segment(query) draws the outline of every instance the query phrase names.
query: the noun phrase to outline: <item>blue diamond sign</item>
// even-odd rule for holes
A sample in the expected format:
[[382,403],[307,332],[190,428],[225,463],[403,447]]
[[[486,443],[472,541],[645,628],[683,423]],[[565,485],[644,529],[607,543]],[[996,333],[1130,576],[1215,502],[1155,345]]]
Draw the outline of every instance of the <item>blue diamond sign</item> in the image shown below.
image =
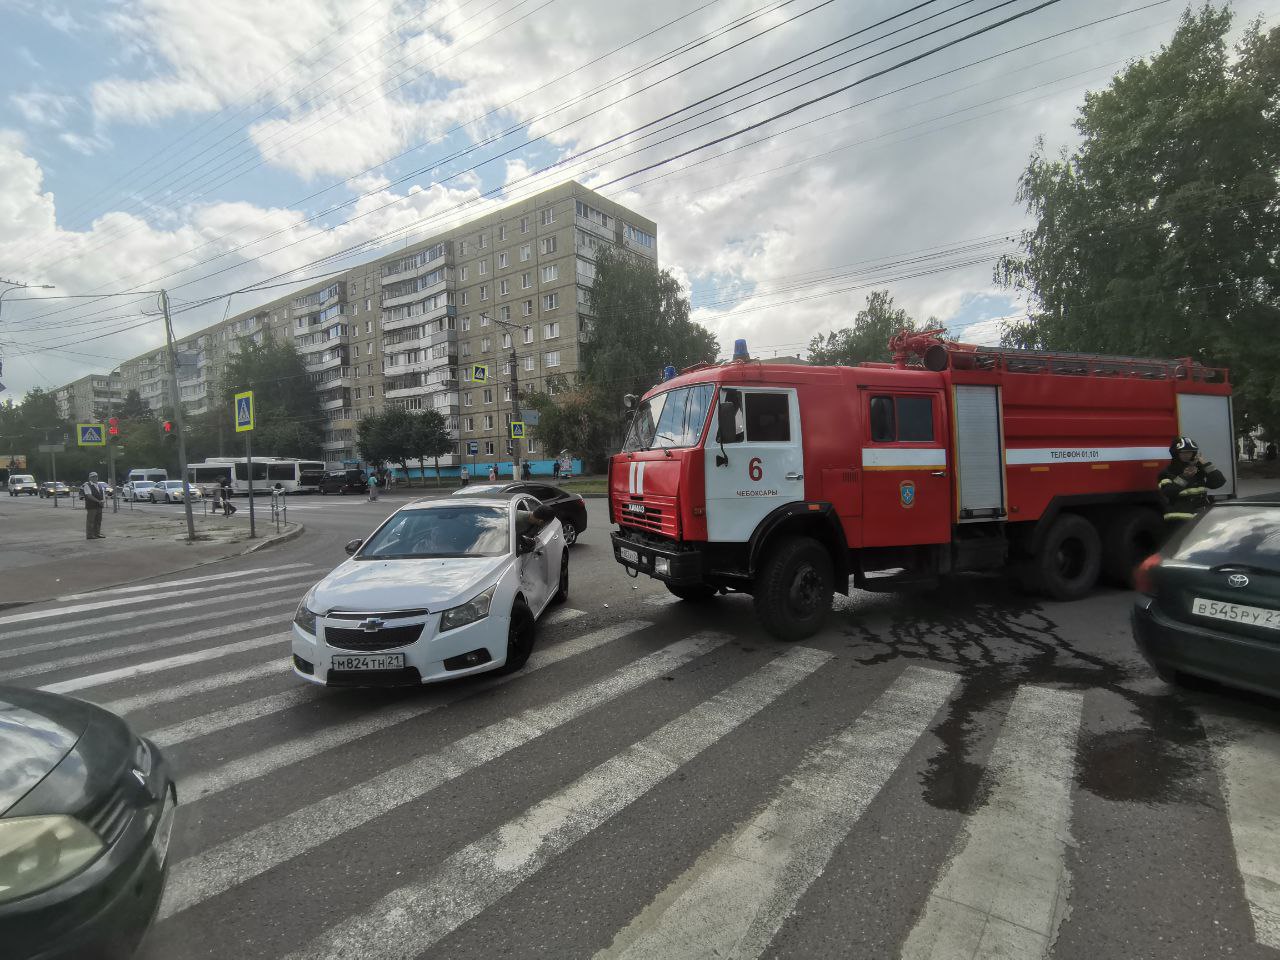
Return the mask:
[[255,417],[252,390],[240,393],[234,395],[235,432],[242,432],[253,431],[255,424]]
[[106,446],[106,431],[104,425],[100,423],[77,423],[77,442],[79,446]]

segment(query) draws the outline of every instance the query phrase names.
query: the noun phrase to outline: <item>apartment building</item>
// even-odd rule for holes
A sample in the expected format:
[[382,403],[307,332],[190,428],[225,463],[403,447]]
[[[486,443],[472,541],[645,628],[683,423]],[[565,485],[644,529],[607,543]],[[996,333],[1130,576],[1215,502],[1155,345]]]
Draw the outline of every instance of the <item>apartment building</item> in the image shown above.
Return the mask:
[[[179,392],[186,411],[195,414],[206,410],[227,363],[243,339],[258,343],[267,335],[292,338],[319,393],[325,418],[324,451],[331,467],[357,461],[357,424],[364,417],[394,405],[409,410],[435,409],[444,415],[458,443],[454,456],[441,459],[442,466],[457,466],[474,440],[478,465],[507,459],[512,390],[555,392],[581,370],[580,346],[592,333],[587,291],[593,279],[596,252],[607,243],[657,261],[656,224],[571,180],[353,268],[178,340]],[[154,410],[172,406],[163,350],[128,361],[119,368],[122,394],[134,388]],[[530,459],[551,459],[558,451],[542,450],[534,429],[523,451]],[[475,381],[475,367],[485,367],[485,382]]]
[[63,420],[74,422],[92,422],[109,416],[123,396],[120,377],[116,374],[107,375],[93,374],[81,378],[57,389],[54,393],[60,416]]

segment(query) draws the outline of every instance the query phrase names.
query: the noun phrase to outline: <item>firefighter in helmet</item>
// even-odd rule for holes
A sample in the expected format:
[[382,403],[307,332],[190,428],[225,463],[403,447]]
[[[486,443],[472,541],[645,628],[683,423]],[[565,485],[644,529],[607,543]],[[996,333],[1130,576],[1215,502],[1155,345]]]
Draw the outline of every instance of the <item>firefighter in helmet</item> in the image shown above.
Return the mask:
[[1194,517],[1196,513],[1211,503],[1209,491],[1223,486],[1225,482],[1223,474],[1200,455],[1199,446],[1189,437],[1181,436],[1174,439],[1170,446],[1171,461],[1159,474],[1158,489],[1164,505],[1164,518],[1167,524],[1175,526]]

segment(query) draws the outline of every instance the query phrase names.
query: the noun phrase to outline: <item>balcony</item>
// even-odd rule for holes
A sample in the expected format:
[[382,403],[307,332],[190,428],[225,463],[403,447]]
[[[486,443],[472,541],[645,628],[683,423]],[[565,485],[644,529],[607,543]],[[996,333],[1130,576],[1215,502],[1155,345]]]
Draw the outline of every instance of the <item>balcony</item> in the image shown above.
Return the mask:
[[407,363],[389,364],[383,368],[383,376],[389,378],[404,375],[426,372],[439,365],[440,361],[435,361],[429,358],[425,358],[421,360]]
[[430,407],[435,411],[446,417],[455,417],[459,415],[461,406],[457,403],[443,405]]
[[610,243],[616,243],[618,239],[618,234],[612,227],[606,228],[592,220],[579,217],[575,217],[574,223],[580,229]]
[[447,277],[427,287],[392,297],[384,297],[382,304],[383,310],[398,306],[403,305],[426,299],[436,294],[443,292],[451,281],[452,277]]
[[384,396],[388,399],[392,399],[421,396],[427,393],[430,389],[424,384],[417,384],[415,385],[404,385],[398,388],[391,389],[391,388],[386,389]]
[[391,269],[384,269],[382,280],[385,285],[390,281],[406,279],[413,276],[417,276],[427,273],[441,265],[447,259],[448,251],[447,247],[431,259],[414,258],[417,262]]
[[451,352],[456,353],[456,348],[458,340],[458,331],[455,329],[447,329],[430,334],[428,340],[428,346],[433,347],[445,344],[452,345],[455,349]]
[[336,356],[314,361],[304,361],[304,368],[310,373],[320,373],[328,370],[347,365],[347,359],[344,351],[340,351]]
[[320,403],[320,409],[326,411],[340,409],[349,405],[349,401],[344,395],[327,400],[322,399]]

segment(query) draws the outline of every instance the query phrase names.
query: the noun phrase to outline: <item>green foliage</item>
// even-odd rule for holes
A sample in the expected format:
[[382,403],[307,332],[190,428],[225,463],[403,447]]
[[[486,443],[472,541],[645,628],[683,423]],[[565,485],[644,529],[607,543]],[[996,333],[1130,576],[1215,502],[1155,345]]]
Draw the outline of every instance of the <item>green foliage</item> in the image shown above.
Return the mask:
[[891,358],[888,344],[891,337],[904,330],[926,329],[939,326],[933,317],[922,326],[913,320],[904,309],[896,306],[893,297],[888,290],[873,291],[867,298],[866,305],[855,316],[853,325],[823,335],[819,334],[812,338],[807,348],[807,358],[812,364],[854,366],[863,362],[888,362]]
[[369,415],[359,422],[357,430],[357,448],[363,460],[380,469],[388,463],[397,464],[408,473],[408,461],[415,460],[424,465],[428,459],[436,460],[437,479],[439,475],[438,458],[453,452],[455,442],[449,433],[446,418],[436,410],[410,412],[398,407],[391,407],[379,413]]
[[1016,346],[1159,357],[1186,357],[1231,366],[1240,425],[1263,424],[1271,432],[1280,427],[1280,246],[1280,28],[1266,33],[1254,24],[1232,53],[1225,43],[1233,20],[1228,8],[1209,5],[1184,15],[1170,43],[1155,56],[1128,66],[1105,90],[1087,95],[1075,124],[1083,142],[1074,153],[1048,157],[1041,141],[1020,181],[1018,196],[1038,222],[1022,239],[1023,253],[1001,261],[996,280],[1033,298],[1034,315],[1005,329],[1005,341]]
[[412,452],[413,458],[424,464],[428,458],[435,460],[436,485],[440,483],[439,465],[439,457],[453,453],[455,442],[449,433],[447,419],[437,410],[426,410],[410,414],[410,423],[406,444]]
[[384,413],[372,413],[357,423],[357,451],[362,459],[379,470],[390,462],[396,462],[396,451],[387,434]]
[[130,389],[126,394],[116,414],[120,419],[136,420],[151,419],[152,415],[150,410],[142,399],[137,389]]
[[[318,393],[293,343],[267,336],[260,345],[241,340],[239,352],[231,358],[221,383],[209,393],[214,400],[210,413],[189,426],[188,442],[192,450],[203,450],[210,447],[238,450],[237,442],[244,436],[234,433],[234,394],[253,389],[256,424],[253,437],[254,455],[322,459],[322,432],[325,421],[320,408]],[[193,456],[189,449],[189,460],[202,459]]]
[[576,452],[587,460],[589,471],[602,470],[607,455],[613,451],[617,419],[608,405],[608,400],[599,389],[590,384],[556,393],[554,397],[541,393],[532,395],[525,400],[526,406],[540,413],[537,435],[549,457],[556,457],[562,449]]
[[[584,396],[596,405],[592,430],[580,426],[565,434],[575,440],[564,444],[548,443],[554,449],[567,448],[598,462],[600,456],[615,449],[621,438],[624,424],[622,397],[629,393],[643,393],[658,381],[665,366],[685,367],[715,360],[719,346],[713,334],[690,319],[690,305],[674,276],[647,260],[607,246],[597,252],[595,277],[589,294],[593,313],[589,339],[581,346]],[[538,437],[547,440],[548,420],[538,427]]]

